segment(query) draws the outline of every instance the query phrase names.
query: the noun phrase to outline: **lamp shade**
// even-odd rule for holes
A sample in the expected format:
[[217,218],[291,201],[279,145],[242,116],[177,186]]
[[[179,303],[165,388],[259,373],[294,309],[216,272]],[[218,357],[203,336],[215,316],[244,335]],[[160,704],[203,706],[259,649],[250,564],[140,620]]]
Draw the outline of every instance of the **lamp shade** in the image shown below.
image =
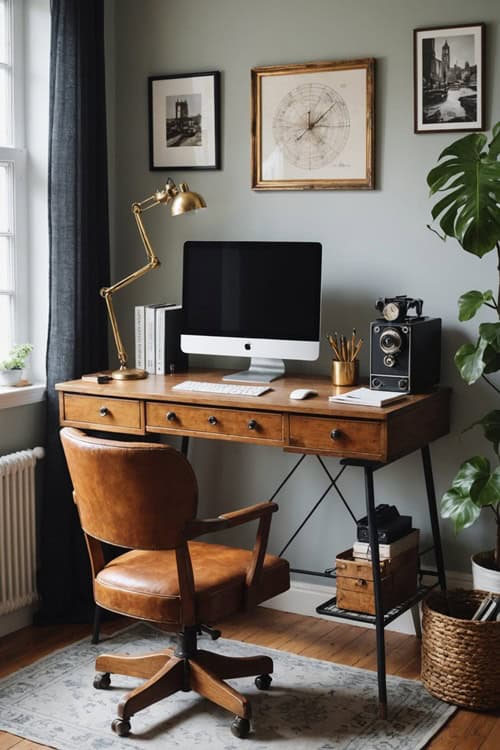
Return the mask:
[[207,207],[205,201],[201,195],[195,192],[190,191],[188,185],[180,182],[177,193],[172,200],[171,207],[171,214],[174,216],[182,214],[194,210],[196,210]]

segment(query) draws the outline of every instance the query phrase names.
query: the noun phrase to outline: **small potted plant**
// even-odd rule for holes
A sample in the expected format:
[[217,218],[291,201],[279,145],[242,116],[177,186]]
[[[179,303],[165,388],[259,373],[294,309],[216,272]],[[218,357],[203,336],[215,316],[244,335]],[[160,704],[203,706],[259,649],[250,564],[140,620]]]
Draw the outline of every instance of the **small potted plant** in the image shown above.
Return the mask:
[[32,344],[27,343],[13,346],[4,361],[0,361],[0,385],[7,386],[12,386],[16,385],[22,380],[23,372],[27,359],[33,348]]
[[[493,127],[491,142],[484,133],[470,134],[454,142],[439,155],[438,165],[429,172],[427,179],[431,194],[441,193],[442,197],[432,209],[432,218],[438,220],[444,235],[455,238],[464,250],[480,258],[495,250],[500,263],[500,122]],[[449,489],[442,498],[441,515],[453,520],[457,532],[472,525],[484,511],[494,520],[496,531],[495,549],[472,555],[474,588],[500,593],[500,409],[494,409],[470,426],[482,428],[484,438],[490,443],[491,459],[482,455],[476,455],[463,462]],[[500,389],[490,376],[500,370],[500,275],[497,290],[471,290],[459,298],[459,320],[468,321],[481,311],[493,314],[493,321],[487,319],[479,324],[476,343],[464,343],[455,354],[455,363],[463,380],[470,386],[481,378],[499,396]]]

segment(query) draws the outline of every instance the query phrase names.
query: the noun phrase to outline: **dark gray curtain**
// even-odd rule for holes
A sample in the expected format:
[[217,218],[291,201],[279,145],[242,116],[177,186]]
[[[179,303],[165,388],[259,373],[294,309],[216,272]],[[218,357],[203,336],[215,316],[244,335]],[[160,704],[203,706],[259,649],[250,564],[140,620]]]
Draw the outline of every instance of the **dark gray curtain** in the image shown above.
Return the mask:
[[42,608],[37,618],[38,622],[69,622],[89,620],[93,609],[90,572],[82,535],[72,498],[71,488],[59,439],[59,412],[54,383],[80,377],[84,373],[98,370],[107,366],[107,319],[104,301],[99,297],[99,288],[109,284],[109,264],[104,57],[103,0],[51,0],[51,19],[49,165],[50,303],[47,361],[47,423],[45,477],[42,507],[39,587],[42,595]]

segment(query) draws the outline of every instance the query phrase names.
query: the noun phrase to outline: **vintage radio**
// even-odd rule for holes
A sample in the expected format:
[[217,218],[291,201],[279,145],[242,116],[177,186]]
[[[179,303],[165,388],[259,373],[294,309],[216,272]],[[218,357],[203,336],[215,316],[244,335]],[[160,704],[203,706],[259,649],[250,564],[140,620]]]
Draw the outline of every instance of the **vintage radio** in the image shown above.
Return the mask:
[[[441,338],[441,319],[421,316],[422,301],[401,297],[379,299],[376,306],[385,316],[372,322],[370,328],[370,388],[383,391],[399,391],[403,393],[413,393],[424,392],[439,382],[440,372]],[[412,316],[407,314],[411,307],[416,307],[417,314]]]

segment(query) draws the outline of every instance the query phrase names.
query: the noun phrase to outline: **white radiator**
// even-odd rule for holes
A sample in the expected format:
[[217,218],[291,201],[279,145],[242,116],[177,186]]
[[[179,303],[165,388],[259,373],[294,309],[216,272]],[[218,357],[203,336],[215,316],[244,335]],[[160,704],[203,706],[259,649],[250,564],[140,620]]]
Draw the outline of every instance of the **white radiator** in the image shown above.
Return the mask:
[[36,581],[36,525],[35,502],[35,466],[37,459],[42,458],[44,454],[43,448],[38,447],[31,450],[24,450],[0,457],[0,616],[26,606],[37,600]]

